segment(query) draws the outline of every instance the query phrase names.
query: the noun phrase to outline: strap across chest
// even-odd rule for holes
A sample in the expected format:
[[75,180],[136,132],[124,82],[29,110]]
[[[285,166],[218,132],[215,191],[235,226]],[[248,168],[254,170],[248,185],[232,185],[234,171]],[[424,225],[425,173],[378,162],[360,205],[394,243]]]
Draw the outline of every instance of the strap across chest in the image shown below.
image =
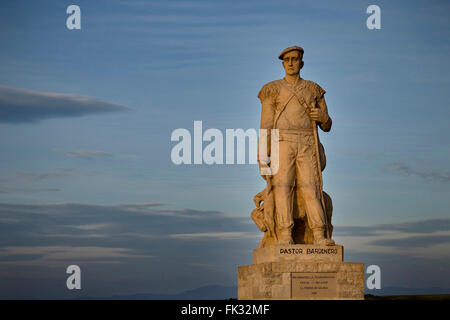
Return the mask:
[[279,109],[278,107],[275,115],[273,124],[273,128],[276,128],[276,125],[279,118],[281,114],[285,109],[289,102],[294,98],[296,98],[299,102],[306,110],[310,109],[302,96],[301,91],[301,89],[305,86],[301,86],[303,85],[293,87],[281,81],[281,85],[282,85],[284,89],[288,90],[290,93],[289,97],[283,102],[281,103]]

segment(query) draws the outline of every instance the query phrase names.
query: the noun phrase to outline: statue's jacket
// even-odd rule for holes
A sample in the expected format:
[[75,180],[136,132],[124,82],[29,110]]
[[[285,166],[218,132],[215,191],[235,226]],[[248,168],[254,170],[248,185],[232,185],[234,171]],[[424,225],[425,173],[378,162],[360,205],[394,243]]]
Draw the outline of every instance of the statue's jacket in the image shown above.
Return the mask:
[[[268,83],[264,85],[258,94],[258,98],[260,99],[262,104],[261,125],[261,129],[270,129],[274,128],[283,129],[313,129],[308,116],[301,117],[302,115],[295,115],[294,112],[305,111],[302,104],[306,104],[309,107],[320,107],[319,100],[324,98],[325,90],[313,81],[301,79],[295,84],[291,84],[284,79],[280,79]],[[323,131],[329,131],[331,127],[331,121],[327,121],[327,122],[319,125]],[[296,105],[300,108],[292,108],[291,114],[285,114],[290,110],[286,110],[288,105]],[[289,120],[289,116],[294,116],[294,119]],[[329,113],[325,108],[324,112]],[[296,124],[294,120],[299,120]],[[283,123],[283,115],[285,119]]]
[[[283,79],[272,81],[264,85],[258,94],[260,100],[262,105],[261,116],[261,129],[267,129],[270,135],[270,129],[289,130],[298,130],[313,131],[314,124],[310,119],[308,115],[310,108],[319,108],[328,115],[327,107],[324,98],[325,90],[320,87],[317,83],[309,80],[305,80],[300,78],[296,84],[291,84]],[[321,168],[323,171],[326,164],[326,159],[324,149],[317,134],[317,138]],[[326,132],[330,131],[332,124],[332,119],[328,116],[328,121],[318,124],[321,129]]]

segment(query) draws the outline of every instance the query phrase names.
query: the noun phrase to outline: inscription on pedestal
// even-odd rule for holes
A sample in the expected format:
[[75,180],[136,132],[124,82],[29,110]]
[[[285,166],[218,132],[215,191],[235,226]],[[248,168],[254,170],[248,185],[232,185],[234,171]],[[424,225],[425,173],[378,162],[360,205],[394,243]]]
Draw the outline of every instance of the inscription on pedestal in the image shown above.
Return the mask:
[[253,251],[254,261],[253,259],[254,264],[267,262],[290,261],[310,261],[314,262],[323,261],[343,262],[343,247],[339,245],[329,246],[308,245],[302,244],[294,244],[292,245],[275,245],[262,248],[258,248]]
[[336,273],[305,273],[291,273],[291,298],[336,298],[337,294],[337,278]]

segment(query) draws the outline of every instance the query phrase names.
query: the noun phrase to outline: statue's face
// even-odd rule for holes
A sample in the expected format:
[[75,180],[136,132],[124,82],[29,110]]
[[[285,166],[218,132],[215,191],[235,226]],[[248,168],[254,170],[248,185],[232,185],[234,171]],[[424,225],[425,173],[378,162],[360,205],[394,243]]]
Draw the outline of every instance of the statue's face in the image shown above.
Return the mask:
[[299,74],[300,70],[303,65],[302,57],[302,53],[299,51],[295,50],[287,53],[283,56],[283,61],[282,63],[284,68],[287,75],[294,75]]

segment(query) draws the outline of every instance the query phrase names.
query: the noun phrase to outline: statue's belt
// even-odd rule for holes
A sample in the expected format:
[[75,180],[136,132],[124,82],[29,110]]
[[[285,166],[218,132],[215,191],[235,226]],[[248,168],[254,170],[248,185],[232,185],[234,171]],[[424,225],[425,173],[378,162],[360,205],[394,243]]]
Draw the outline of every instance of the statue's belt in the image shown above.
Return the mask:
[[303,135],[308,134],[313,135],[314,133],[313,129],[312,128],[304,129],[281,129],[277,128],[280,134],[290,134]]

